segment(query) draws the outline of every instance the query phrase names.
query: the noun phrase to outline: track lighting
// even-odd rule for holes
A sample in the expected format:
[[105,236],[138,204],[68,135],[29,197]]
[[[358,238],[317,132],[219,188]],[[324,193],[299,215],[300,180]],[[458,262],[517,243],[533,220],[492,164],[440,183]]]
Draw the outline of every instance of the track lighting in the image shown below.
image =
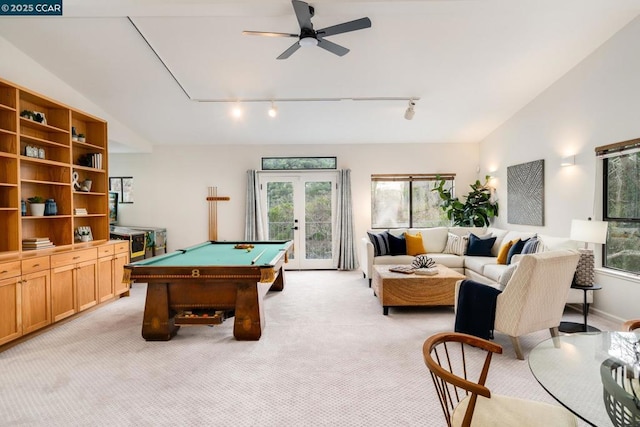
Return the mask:
[[415,110],[414,109],[415,103],[412,98],[409,100],[409,104],[404,114],[404,118],[407,120],[412,120],[415,114]]
[[271,106],[268,111],[268,115],[273,118],[277,116],[277,108],[272,101]]
[[237,119],[241,117],[242,115],[242,110],[240,106],[241,105],[235,105],[231,113],[233,117]]

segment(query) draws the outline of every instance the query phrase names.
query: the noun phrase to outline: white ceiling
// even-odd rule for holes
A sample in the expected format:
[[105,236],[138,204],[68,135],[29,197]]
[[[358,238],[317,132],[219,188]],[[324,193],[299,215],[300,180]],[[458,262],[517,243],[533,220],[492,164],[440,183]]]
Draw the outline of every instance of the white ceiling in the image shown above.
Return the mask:
[[[314,27],[318,29],[367,16],[372,20],[372,28],[326,38],[352,50],[342,58],[316,47],[300,49],[287,60],[275,60],[296,39],[242,36],[242,30],[299,33],[299,27],[289,0],[250,1],[214,0],[189,1],[171,0],[64,0],[63,18],[0,18],[0,35],[151,144],[297,144],[479,142],[598,47],[640,13],[640,0],[430,0],[398,1],[319,0],[310,2],[315,8]],[[280,114],[274,119],[267,116],[268,102],[243,103],[245,113],[239,121],[229,115],[233,103],[202,103],[196,99],[241,100],[246,99],[387,98],[419,98],[412,122],[402,118],[408,101],[336,101],[276,102]]]

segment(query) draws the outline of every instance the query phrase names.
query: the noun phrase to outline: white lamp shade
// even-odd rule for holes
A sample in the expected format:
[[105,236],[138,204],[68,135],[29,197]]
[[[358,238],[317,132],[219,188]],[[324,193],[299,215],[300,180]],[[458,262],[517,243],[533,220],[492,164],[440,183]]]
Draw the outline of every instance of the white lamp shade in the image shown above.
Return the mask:
[[602,244],[606,243],[608,223],[604,221],[594,221],[573,219],[571,224],[570,239],[576,241],[588,243]]

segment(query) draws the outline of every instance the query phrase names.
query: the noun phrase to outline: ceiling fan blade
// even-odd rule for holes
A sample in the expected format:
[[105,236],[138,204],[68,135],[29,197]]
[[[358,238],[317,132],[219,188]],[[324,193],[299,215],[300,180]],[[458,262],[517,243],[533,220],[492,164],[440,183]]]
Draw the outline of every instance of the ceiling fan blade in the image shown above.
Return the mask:
[[343,56],[347,54],[350,50],[344,47],[324,39],[318,38],[318,46],[326,50],[339,56]]
[[320,37],[324,37],[367,28],[371,27],[371,23],[370,18],[366,17],[322,29],[317,31],[317,35]]
[[294,37],[298,38],[300,36],[296,34],[284,33],[271,32],[249,31],[243,31],[242,34],[245,35],[268,36],[266,37]]
[[292,4],[298,21],[301,28],[313,29],[313,25],[311,22],[311,12],[309,4],[299,0],[292,0]]
[[277,59],[286,59],[289,57],[296,51],[300,48],[300,46],[298,42],[296,42],[286,50],[279,56],[278,55]]

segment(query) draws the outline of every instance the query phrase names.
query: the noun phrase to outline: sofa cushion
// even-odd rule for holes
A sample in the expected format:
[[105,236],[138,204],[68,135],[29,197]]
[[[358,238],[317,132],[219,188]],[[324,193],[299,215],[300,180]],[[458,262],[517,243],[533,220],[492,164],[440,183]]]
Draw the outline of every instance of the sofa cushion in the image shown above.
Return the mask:
[[521,253],[523,248],[529,239],[524,240],[520,239],[517,239],[513,244],[509,250],[507,258],[507,264],[511,264],[513,256]]
[[448,229],[445,227],[433,227],[429,228],[418,228],[407,230],[411,234],[421,233],[424,247],[427,253],[439,253],[443,252],[447,241]]
[[468,236],[459,236],[452,233],[448,233],[448,237],[447,242],[443,251],[442,252],[446,254],[452,254],[461,256],[465,254],[468,244]]
[[407,232],[405,233],[406,247],[406,251],[407,255],[418,255],[426,253],[423,242],[422,236],[420,232],[414,235]]
[[503,243],[501,247],[497,256],[497,264],[507,264],[507,260],[508,254],[510,249],[514,243],[514,241],[508,241],[504,243]]
[[494,243],[495,243],[496,237],[489,237],[481,238],[474,234],[470,232],[469,239],[469,243],[467,249],[466,255],[471,256],[491,256],[491,249]]
[[394,234],[388,233],[387,236],[389,244],[390,254],[393,255],[406,255],[406,241],[404,235],[396,236]]
[[483,271],[483,275],[488,278],[495,282],[499,282],[499,280],[504,271],[508,269],[509,266],[504,264],[493,264],[487,263],[489,264],[485,264]]
[[462,269],[464,266],[464,257],[452,254],[437,253],[428,254],[431,259],[432,258],[435,263],[445,266],[449,268],[453,268]]
[[508,230],[490,227],[485,231],[493,236],[497,238],[492,249],[492,256],[498,256],[499,251],[502,245],[508,241],[503,239],[508,232]]
[[486,265],[496,264],[496,257],[471,256],[464,256],[464,267],[477,273],[482,275]]
[[503,286],[507,285],[510,279],[515,272],[517,268],[518,264],[517,263],[513,263],[503,270],[501,275],[500,275],[498,279],[498,283]]
[[377,233],[368,231],[367,234],[374,247],[374,256],[379,256],[386,255],[390,254],[390,251],[388,237],[388,232],[386,231],[381,232]]

